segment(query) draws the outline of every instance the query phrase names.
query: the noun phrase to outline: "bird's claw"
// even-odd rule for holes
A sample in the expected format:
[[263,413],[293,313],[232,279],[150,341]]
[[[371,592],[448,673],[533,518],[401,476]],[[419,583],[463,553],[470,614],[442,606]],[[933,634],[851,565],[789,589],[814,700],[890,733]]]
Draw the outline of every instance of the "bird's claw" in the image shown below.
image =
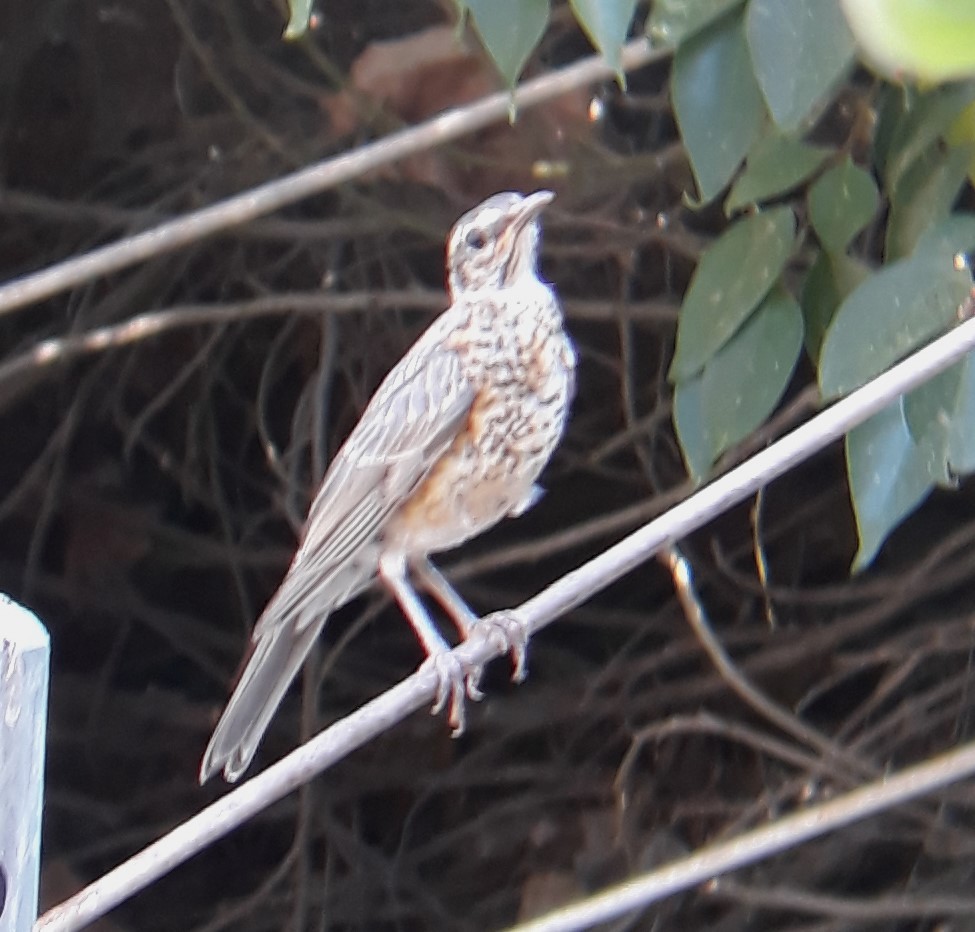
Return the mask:
[[513,610],[502,610],[481,618],[474,627],[472,633],[490,640],[500,653],[510,653],[513,665],[512,682],[522,683],[527,675],[527,651],[529,635],[527,626]]
[[485,696],[478,687],[481,674],[481,668],[465,666],[450,650],[429,656],[420,669],[428,667],[434,671],[437,681],[435,701],[431,711],[431,715],[437,715],[446,708],[448,712],[448,721],[452,729],[452,737],[458,737],[464,732],[466,724],[465,709],[465,700],[480,701]]

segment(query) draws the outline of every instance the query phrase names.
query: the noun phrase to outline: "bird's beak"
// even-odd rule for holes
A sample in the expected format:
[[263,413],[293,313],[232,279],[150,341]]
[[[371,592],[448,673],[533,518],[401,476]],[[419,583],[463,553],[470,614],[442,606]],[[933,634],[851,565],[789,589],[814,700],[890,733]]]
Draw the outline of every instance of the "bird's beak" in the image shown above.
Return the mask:
[[527,196],[513,209],[511,217],[511,225],[515,230],[520,230],[539,215],[544,208],[554,200],[555,194],[548,190],[540,190]]
[[522,234],[532,223],[546,206],[554,200],[555,194],[548,190],[540,190],[524,197],[521,201],[512,206],[505,226],[504,237],[505,241],[512,244],[522,242]]
[[554,198],[554,193],[547,190],[541,190],[527,196],[512,206],[500,240],[501,252],[506,258],[505,268],[503,278],[504,283],[509,284],[520,276],[529,272],[534,273],[536,265],[537,232],[531,232],[533,223],[539,214]]

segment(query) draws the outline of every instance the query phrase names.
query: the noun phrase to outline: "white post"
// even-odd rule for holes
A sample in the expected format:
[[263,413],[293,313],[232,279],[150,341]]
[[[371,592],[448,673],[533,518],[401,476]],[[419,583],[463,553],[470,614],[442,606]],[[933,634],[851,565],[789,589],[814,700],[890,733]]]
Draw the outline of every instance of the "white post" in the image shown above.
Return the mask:
[[47,631],[34,614],[0,593],[0,932],[29,932],[37,916],[43,791],[50,645]]

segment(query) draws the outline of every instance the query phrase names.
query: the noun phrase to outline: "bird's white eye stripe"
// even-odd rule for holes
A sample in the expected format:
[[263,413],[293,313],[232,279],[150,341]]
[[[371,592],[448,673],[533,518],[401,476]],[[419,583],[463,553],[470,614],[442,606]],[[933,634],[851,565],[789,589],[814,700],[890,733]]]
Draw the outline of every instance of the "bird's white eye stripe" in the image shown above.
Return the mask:
[[478,212],[478,221],[484,228],[490,228],[497,224],[502,219],[503,213],[496,208],[487,208]]

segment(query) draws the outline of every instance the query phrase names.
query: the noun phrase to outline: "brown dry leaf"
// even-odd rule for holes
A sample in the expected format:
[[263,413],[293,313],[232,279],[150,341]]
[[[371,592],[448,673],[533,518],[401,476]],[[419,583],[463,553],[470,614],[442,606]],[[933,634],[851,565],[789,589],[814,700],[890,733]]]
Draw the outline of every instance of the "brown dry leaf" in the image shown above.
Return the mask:
[[354,131],[363,119],[363,98],[409,123],[416,123],[441,110],[464,103],[499,89],[500,85],[482,57],[475,54],[453,27],[435,26],[400,39],[374,42],[367,47],[351,66],[348,88],[323,102],[337,134],[344,135]]
[[[501,80],[477,44],[459,36],[452,26],[435,26],[402,39],[372,43],[353,64],[347,89],[323,101],[337,135],[347,135],[357,130],[368,117],[369,106],[378,107],[411,126],[452,107],[460,106],[502,89]],[[466,200],[476,200],[504,188],[528,190],[544,185],[558,187],[559,178],[572,170],[568,158],[574,142],[590,137],[591,127],[588,111],[591,94],[585,90],[572,90],[550,102],[520,114],[514,125],[498,124],[466,137],[448,149],[443,147],[418,154],[384,171],[448,191]]]

